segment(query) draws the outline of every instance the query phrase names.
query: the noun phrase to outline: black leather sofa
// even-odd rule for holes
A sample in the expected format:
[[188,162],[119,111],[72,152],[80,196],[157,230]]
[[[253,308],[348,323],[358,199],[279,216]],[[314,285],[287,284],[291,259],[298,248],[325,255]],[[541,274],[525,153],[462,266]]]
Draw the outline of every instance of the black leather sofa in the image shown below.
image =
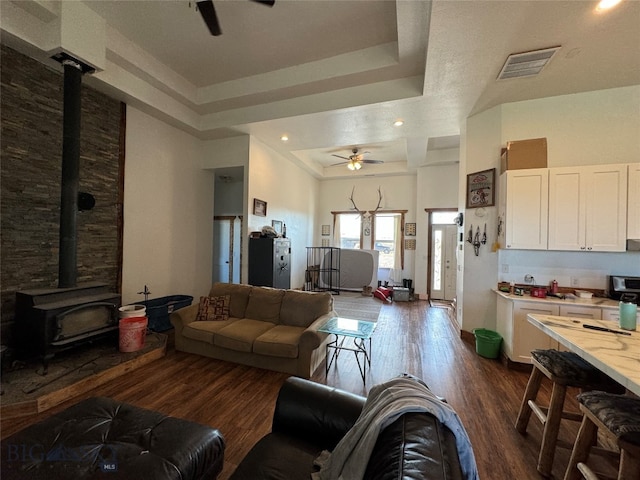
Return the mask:
[[214,428],[102,397],[96,397],[84,400],[55,415],[22,430],[2,441],[0,462],[2,480],[17,479],[42,480],[75,480],[90,479],[129,480],[133,479],[196,480],[215,479],[223,468],[225,442],[221,434]]
[[[331,451],[358,419],[366,398],[300,378],[292,377],[285,381],[277,399],[272,425],[272,431],[261,439],[248,453],[231,476],[231,480],[309,480],[311,472],[318,471],[313,462],[323,449]],[[368,480],[456,480],[464,478],[453,432],[429,413],[406,413],[381,431],[370,458],[364,478]]]

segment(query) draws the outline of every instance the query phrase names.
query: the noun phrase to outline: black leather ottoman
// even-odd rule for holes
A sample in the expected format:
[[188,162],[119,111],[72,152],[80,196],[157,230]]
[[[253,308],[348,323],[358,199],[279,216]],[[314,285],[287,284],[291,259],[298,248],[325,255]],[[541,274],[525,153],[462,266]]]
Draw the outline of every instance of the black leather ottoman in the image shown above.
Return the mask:
[[22,430],[2,441],[0,462],[2,480],[15,479],[46,480],[99,478],[110,479],[176,479],[185,480],[216,479],[223,466],[225,442],[219,431],[210,427],[101,397],[85,400],[53,416]]

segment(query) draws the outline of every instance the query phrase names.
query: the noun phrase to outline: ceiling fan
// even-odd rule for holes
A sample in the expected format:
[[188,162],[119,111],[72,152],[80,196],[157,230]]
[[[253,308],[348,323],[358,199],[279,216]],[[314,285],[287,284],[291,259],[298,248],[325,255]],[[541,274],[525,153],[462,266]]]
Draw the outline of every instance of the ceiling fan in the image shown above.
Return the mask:
[[363,155],[370,152],[365,152],[359,153],[358,148],[353,148],[352,153],[349,157],[333,154],[333,156],[347,160],[346,162],[339,162],[330,166],[334,166],[346,164],[348,169],[353,170],[358,170],[362,168],[362,163],[371,164],[381,164],[385,162],[381,160],[365,159]]
[[[222,31],[218,20],[213,2],[213,0],[200,0],[196,2],[196,6],[207,26],[210,32],[214,36],[218,36],[222,34]],[[276,0],[251,0],[251,1],[272,7]]]

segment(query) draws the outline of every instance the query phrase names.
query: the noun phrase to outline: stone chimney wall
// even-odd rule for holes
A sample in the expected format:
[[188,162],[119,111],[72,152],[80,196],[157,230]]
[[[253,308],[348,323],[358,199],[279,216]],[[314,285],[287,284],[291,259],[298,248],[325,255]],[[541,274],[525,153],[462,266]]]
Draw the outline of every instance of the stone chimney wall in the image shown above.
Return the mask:
[[[0,258],[1,264],[0,287],[2,344],[6,344],[14,317],[16,291],[36,288],[57,287],[62,143],[63,76],[61,70],[50,68],[3,45],[0,54],[1,81],[0,100],[0,230]],[[124,127],[124,104],[82,84],[82,101],[80,191],[92,194],[96,199],[95,209],[78,213],[78,282],[101,281],[109,284],[115,293],[120,291],[122,247],[122,198],[124,161],[121,152],[121,131]]]

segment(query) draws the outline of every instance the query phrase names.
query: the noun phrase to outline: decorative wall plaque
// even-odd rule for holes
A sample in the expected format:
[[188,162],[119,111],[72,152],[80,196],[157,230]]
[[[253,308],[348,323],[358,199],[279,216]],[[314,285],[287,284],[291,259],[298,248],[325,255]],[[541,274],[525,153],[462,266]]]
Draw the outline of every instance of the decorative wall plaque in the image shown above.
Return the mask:
[[405,226],[405,235],[408,236],[415,236],[416,234],[416,223],[406,223]]

